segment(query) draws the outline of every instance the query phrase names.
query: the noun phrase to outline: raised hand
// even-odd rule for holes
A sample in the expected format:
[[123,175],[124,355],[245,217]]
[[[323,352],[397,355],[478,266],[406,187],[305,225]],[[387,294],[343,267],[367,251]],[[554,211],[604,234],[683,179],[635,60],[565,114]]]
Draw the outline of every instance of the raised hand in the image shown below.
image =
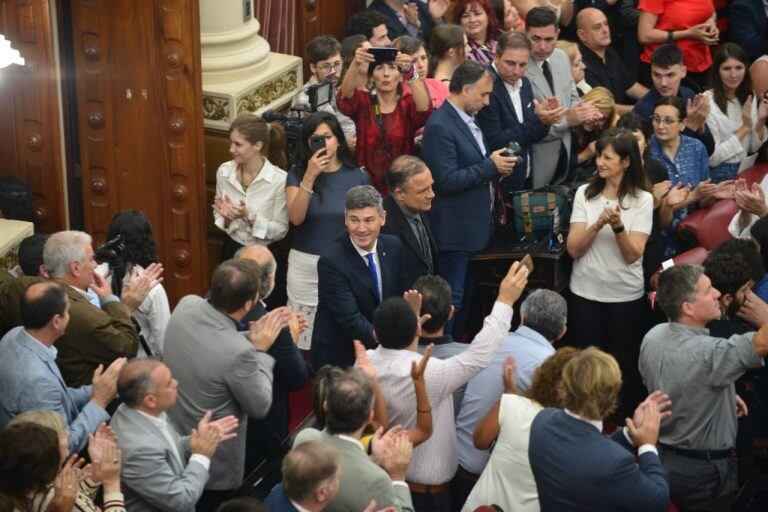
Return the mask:
[[762,217],[768,214],[768,205],[766,205],[765,194],[763,189],[760,183],[755,182],[749,190],[745,180],[741,179],[736,181],[734,199],[737,205],[744,212]]
[[371,441],[371,452],[372,460],[377,464],[381,465],[385,459],[390,458],[394,451],[394,440],[401,432],[407,435],[407,431],[404,431],[401,425],[395,425],[384,432],[384,428],[380,427],[375,431]]
[[92,393],[91,400],[98,405],[105,409],[109,404],[117,396],[116,384],[119,373],[126,361],[125,357],[114,360],[105,371],[101,363],[94,372],[92,379]]
[[635,411],[635,417],[639,414],[643,417],[642,425],[638,426],[631,417],[626,419],[626,424],[630,437],[635,445],[639,447],[646,444],[655,445],[658,440],[658,436],[661,418],[661,414],[655,404],[644,401],[638,408],[641,412]]
[[68,458],[59,471],[54,481],[54,494],[50,510],[57,512],[72,512],[78,492],[80,484],[84,476],[84,471],[83,467],[85,460],[78,457],[76,453]]
[[426,348],[424,354],[417,364],[416,361],[412,361],[411,376],[414,382],[424,380],[424,372],[427,364],[430,358],[434,348],[434,344],[430,344]]
[[646,407],[642,407],[645,405],[650,405],[656,408],[660,413],[660,419],[663,419],[671,415],[671,411],[668,410],[672,403],[668,396],[657,389],[647,397],[636,409],[633,416],[633,421],[636,427],[639,428],[643,425],[645,416]]
[[355,366],[361,369],[367,376],[373,380],[377,378],[376,371],[367,354],[365,346],[358,340],[354,340],[353,342],[356,360],[355,362]]
[[382,460],[381,465],[385,471],[389,474],[392,480],[401,481],[405,481],[409,465],[412,455],[413,445],[409,439],[407,432],[403,431],[392,437],[392,448],[391,455]]
[[688,198],[691,192],[691,185],[689,184],[684,187],[683,188],[682,183],[678,182],[675,186],[670,189],[666,196],[663,200],[665,201],[668,206],[673,207],[677,206],[684,203]]
[[537,116],[543,125],[549,126],[558,122],[565,116],[567,109],[560,106],[559,101],[555,98],[556,102],[549,101],[553,98],[549,98],[541,103],[534,99],[534,109]]
[[504,361],[503,370],[504,394],[514,394],[516,390],[516,382],[515,378],[516,370],[516,362],[512,356],[507,356]]
[[450,0],[428,0],[428,9],[431,17],[436,21],[441,19],[445,14],[449,7]]
[[420,23],[418,7],[417,3],[406,3],[403,7],[404,11],[404,15],[408,24],[418,27],[420,27]]
[[745,294],[745,298],[737,314],[741,318],[755,328],[758,329],[768,322],[768,305],[759,297],[751,291],[749,291]]
[[281,330],[287,326],[292,314],[290,308],[286,307],[281,307],[269,312],[254,322],[249,323],[248,339],[256,349],[265,352],[272,346]]
[[524,290],[527,284],[529,271],[527,267],[516,261],[511,266],[507,274],[501,282],[499,289],[499,293],[497,297],[497,301],[504,303],[512,307]]
[[735,195],[735,180],[727,180],[716,184],[716,188],[713,196],[718,199],[734,199]]
[[752,128],[752,108],[753,94],[749,94],[742,107],[741,111],[742,125],[749,130],[753,129]]
[[713,196],[717,189],[717,185],[711,182],[711,178],[700,182],[694,190],[693,193],[697,201],[708,198]]

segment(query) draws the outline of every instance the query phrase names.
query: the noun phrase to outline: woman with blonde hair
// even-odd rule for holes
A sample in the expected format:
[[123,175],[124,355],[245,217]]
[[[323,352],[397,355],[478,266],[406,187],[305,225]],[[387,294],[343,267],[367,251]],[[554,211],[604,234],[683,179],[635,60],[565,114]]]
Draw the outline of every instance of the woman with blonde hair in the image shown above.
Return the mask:
[[[74,454],[67,458],[68,434],[61,416],[55,411],[36,410],[23,413],[12,419],[0,433],[0,460],[5,461],[0,466],[0,495],[11,499],[14,512],[72,511],[81,512],[125,512],[124,500],[120,485],[121,454],[115,437],[110,428],[103,423],[89,439],[88,453],[92,463],[84,465],[85,461]],[[97,506],[94,502],[97,493],[103,485],[103,507]]]
[[563,40],[558,40],[556,43],[556,47],[565,52],[569,58],[571,65],[571,74],[580,97],[592,90],[592,88],[585,80],[585,65],[584,65],[581,53],[577,44],[571,41]]
[[578,146],[578,152],[577,161],[578,165],[583,166],[592,162],[595,156],[595,144],[600,135],[604,130],[612,127],[615,125],[617,118],[616,108],[613,95],[607,88],[601,86],[592,89],[581,97],[583,102],[591,102],[600,112],[603,116],[594,122],[586,122],[574,129],[575,136]]

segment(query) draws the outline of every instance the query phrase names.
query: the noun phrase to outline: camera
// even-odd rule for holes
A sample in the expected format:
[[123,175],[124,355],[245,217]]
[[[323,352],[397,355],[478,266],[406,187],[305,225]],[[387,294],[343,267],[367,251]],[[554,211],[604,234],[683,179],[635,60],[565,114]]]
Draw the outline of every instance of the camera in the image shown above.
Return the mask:
[[505,157],[518,156],[523,151],[519,143],[515,141],[511,141],[507,146],[504,152],[501,153],[501,156]]
[[122,235],[118,235],[100,246],[94,253],[94,258],[99,264],[106,263],[111,267],[117,267],[122,263],[125,246],[122,239]]

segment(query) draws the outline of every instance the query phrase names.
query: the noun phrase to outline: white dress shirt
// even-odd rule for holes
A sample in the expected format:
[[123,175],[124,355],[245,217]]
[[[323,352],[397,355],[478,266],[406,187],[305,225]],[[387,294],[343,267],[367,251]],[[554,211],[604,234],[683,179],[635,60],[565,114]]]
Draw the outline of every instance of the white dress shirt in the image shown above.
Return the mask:
[[[426,485],[436,485],[448,483],[456,472],[458,464],[454,408],[452,394],[492,362],[509,329],[512,316],[512,308],[504,303],[496,302],[490,315],[486,317],[483,328],[464,352],[444,360],[432,358],[426,368],[425,375],[426,389],[432,409],[432,416],[435,427],[432,436],[414,450],[407,476],[409,481]],[[370,359],[376,370],[378,380],[387,404],[391,424],[400,424],[407,429],[416,425],[416,400],[414,387],[410,374],[412,361],[417,361],[422,357],[419,353],[405,349],[396,350],[379,347],[368,351]]]
[[265,159],[264,166],[245,191],[237,179],[237,164],[233,161],[223,163],[216,172],[216,195],[222,198],[226,196],[236,206],[243,201],[247,210],[247,218],[237,218],[225,226],[225,218],[214,211],[215,226],[228,233],[233,240],[243,245],[268,245],[284,238],[288,231],[288,217],[285,199],[286,172]]
[[[502,81],[513,105],[516,116],[519,122],[523,124],[524,118],[522,107],[522,102],[520,94],[522,86],[522,79],[518,79],[514,85],[512,85],[502,79]],[[498,75],[498,69],[494,63],[492,66]]]
[[[153,416],[138,409],[134,409],[139,413],[150,421],[150,423],[156,427],[167,441],[171,447],[171,449],[176,456],[183,464],[185,460],[178,451],[178,446],[174,438],[169,429],[174,427],[170,427],[168,421],[165,411],[158,416]],[[210,459],[204,455],[198,454],[192,454],[189,459],[189,463],[194,461],[200,463],[207,470],[210,468]]]
[[[378,240],[376,240],[373,247],[372,251],[369,251],[373,254],[373,258],[376,265],[376,269],[378,285],[379,299],[380,303],[383,299],[382,294],[382,284],[381,265],[379,257],[377,251],[377,246]],[[350,239],[353,246],[364,261],[365,265],[368,267],[368,263],[367,254],[370,252],[364,250],[357,246],[351,238]]]

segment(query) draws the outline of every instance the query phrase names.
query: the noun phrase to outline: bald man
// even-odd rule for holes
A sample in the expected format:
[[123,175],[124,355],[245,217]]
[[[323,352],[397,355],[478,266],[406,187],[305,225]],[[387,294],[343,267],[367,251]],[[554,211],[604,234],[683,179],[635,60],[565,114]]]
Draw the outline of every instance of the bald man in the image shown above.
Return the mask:
[[585,67],[585,79],[588,84],[593,87],[603,86],[611,91],[614,97],[618,114],[622,115],[632,109],[631,103],[643,97],[649,91],[646,87],[634,81],[628,69],[616,50],[611,45],[611,35],[608,21],[604,13],[598,9],[589,6],[579,12],[576,19],[577,35],[580,41],[579,45]]
[[17,415],[30,410],[51,410],[59,412],[65,421],[69,433],[68,446],[70,452],[78,452],[86,446],[89,434],[95,432],[101,422],[108,421],[110,417],[106,410],[107,406],[116,396],[115,386],[119,370],[125,362],[125,358],[116,359],[105,372],[100,364],[92,378],[92,385],[75,388],[67,387],[56,364],[57,349],[53,345],[64,333],[69,321],[69,300],[65,287],[54,281],[47,280],[30,284],[23,291],[20,306],[22,325],[11,329],[0,342],[0,428]]
[[[272,405],[266,417],[260,420],[249,418],[247,430],[246,453],[246,474],[256,467],[262,461],[274,453],[288,434],[289,419],[288,396],[290,391],[297,391],[303,388],[309,376],[308,368],[287,327],[281,332],[268,352],[275,360]],[[259,292],[260,299],[243,319],[241,328],[246,329],[249,322],[256,321],[268,312],[264,301],[274,289],[277,265],[274,257],[268,248],[261,246],[242,247],[236,253],[234,257],[253,260],[264,270]]]
[[152,358],[133,359],[123,367],[118,377],[117,388],[123,402],[117,409],[111,422],[123,455],[121,474],[126,507],[133,512],[153,512],[163,510],[172,510],[180,512],[193,512],[208,480],[210,460],[220,443],[234,437],[232,431],[238,427],[238,420],[233,416],[227,416],[212,422],[210,412],[204,416],[189,436],[181,436],[167,417],[166,411],[176,403],[178,383],[166,365]]

